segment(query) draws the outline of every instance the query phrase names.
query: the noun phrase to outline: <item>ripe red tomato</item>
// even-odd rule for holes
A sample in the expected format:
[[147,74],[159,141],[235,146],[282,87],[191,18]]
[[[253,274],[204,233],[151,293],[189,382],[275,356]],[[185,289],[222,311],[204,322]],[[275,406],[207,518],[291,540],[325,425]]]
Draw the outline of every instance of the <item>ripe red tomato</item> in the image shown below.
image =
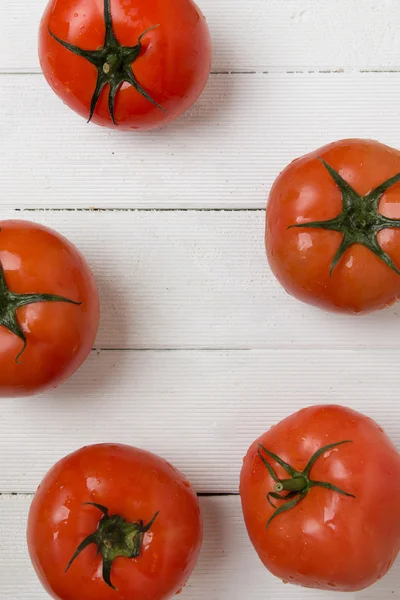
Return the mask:
[[358,313],[383,308],[395,302],[400,294],[400,230],[400,152],[374,141],[353,139],[333,143],[292,162],[278,177],[271,191],[267,208],[266,245],[270,266],[279,281],[288,292],[301,300],[328,309]]
[[56,386],[74,373],[86,358],[94,343],[99,323],[99,300],[94,278],[87,263],[81,253],[66,239],[54,231],[34,223],[23,221],[2,221],[0,225],[0,396],[4,397],[30,395]]
[[77,113],[99,125],[124,129],[150,129],[162,126],[184,113],[197,99],[205,87],[211,67],[211,39],[205,18],[192,0],[50,0],[41,22],[39,37],[39,58],[46,79],[58,96]]
[[61,460],[46,475],[33,500],[28,519],[28,546],[33,565],[46,591],[54,598],[61,600],[76,598],[79,590],[79,600],[164,600],[179,592],[188,580],[196,563],[202,542],[202,526],[199,504],[196,494],[185,477],[166,461],[148,452],[124,445],[101,444],[85,447]]
[[341,591],[355,591],[364,589],[383,577],[391,567],[400,549],[400,455],[380,427],[372,420],[352,410],[339,406],[316,406],[299,411],[273,427],[252,444],[244,460],[241,476],[240,489],[244,518],[250,538],[262,562],[272,573],[286,582],[312,588]]

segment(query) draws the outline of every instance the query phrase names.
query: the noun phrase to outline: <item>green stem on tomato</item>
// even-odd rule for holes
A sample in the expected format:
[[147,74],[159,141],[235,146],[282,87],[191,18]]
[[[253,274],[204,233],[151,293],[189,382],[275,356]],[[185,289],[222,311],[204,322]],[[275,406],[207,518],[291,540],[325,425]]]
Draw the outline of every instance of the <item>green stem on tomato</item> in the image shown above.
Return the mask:
[[307,228],[322,229],[340,232],[344,236],[331,263],[330,271],[331,277],[333,272],[346,250],[354,244],[360,244],[366,247],[396,273],[400,276],[400,270],[389,256],[380,246],[378,240],[378,233],[384,229],[395,229],[400,228],[400,219],[391,219],[382,215],[379,211],[379,203],[384,193],[400,181],[400,172],[388,179],[366,195],[362,196],[355,191],[331,165],[321,158],[318,158],[336,184],[342,194],[342,210],[340,214],[330,220],[309,222],[292,225],[288,228]]
[[19,338],[23,342],[23,347],[16,357],[16,362],[19,363],[19,360],[26,348],[27,344],[26,336],[17,318],[17,310],[23,307],[34,303],[49,302],[62,302],[72,304],[79,306],[81,303],[58,295],[34,293],[28,294],[19,294],[11,292],[7,284],[3,267],[0,260],[0,326],[4,327]]
[[115,515],[109,516],[109,509],[99,504],[89,502],[85,504],[98,509],[103,515],[99,522],[97,530],[85,538],[80,544],[66,567],[65,572],[69,570],[71,566],[81,553],[91,544],[95,544],[102,557],[103,565],[102,573],[105,583],[114,590],[116,589],[111,581],[111,571],[114,560],[119,557],[136,558],[141,554],[144,535],[151,529],[159,513],[157,512],[146,526],[142,520],[135,522],[130,522],[119,515]]
[[[326,489],[332,492],[341,494],[345,496],[355,498],[355,496],[328,482],[317,481],[310,478],[310,471],[317,460],[325,453],[332,449],[344,444],[351,443],[351,440],[346,440],[336,443],[330,444],[321,448],[316,452],[312,456],[303,471],[298,471],[278,456],[265,448],[262,444],[259,444],[258,451],[259,457],[266,468],[274,482],[274,491],[267,493],[267,499],[269,503],[275,510],[272,515],[268,520],[266,526],[268,528],[272,521],[281,514],[296,507],[308,494],[313,487],[320,487]],[[290,475],[290,478],[284,479],[280,479],[273,468],[264,455],[273,460]],[[278,508],[271,500],[285,501],[285,503]],[[282,495],[282,492],[288,492],[288,495]]]
[[110,0],[104,0],[104,15],[105,35],[103,47],[93,50],[86,50],[72,44],[58,37],[49,29],[49,35],[67,50],[91,63],[97,70],[97,83],[92,96],[88,123],[92,118],[101,94],[106,85],[109,85],[109,95],[108,102],[110,116],[114,125],[117,125],[115,117],[115,99],[119,90],[124,83],[128,83],[149,102],[164,112],[166,112],[164,108],[153,99],[148,92],[144,89],[136,78],[132,69],[132,65],[138,58],[142,49],[142,38],[160,25],[155,25],[148,28],[138,37],[137,43],[133,46],[122,46],[115,35],[110,4]]

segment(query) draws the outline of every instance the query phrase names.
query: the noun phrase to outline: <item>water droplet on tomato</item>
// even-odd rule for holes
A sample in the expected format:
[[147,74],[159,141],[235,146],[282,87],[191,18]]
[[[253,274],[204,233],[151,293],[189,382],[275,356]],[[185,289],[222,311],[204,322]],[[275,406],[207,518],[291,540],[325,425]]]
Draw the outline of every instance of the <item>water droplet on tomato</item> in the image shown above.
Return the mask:
[[324,453],[323,457],[324,456],[325,459],[326,457],[326,459],[330,457],[332,453],[337,452],[338,452],[338,448],[334,448]]

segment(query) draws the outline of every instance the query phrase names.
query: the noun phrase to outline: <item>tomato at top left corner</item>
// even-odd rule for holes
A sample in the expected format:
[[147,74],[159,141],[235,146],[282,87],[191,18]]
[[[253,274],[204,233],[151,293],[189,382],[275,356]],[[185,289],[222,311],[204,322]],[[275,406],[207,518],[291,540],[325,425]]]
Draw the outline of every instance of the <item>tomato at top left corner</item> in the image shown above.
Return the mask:
[[50,0],[42,18],[39,33],[39,59],[45,78],[54,91],[68,106],[87,120],[102,126],[124,130],[148,130],[162,127],[182,114],[195,103],[206,85],[211,70],[212,44],[206,19],[193,0]]
[[93,346],[98,329],[100,310],[98,293],[94,277],[86,260],[76,247],[60,234],[46,227],[27,221],[10,220],[0,222],[0,397],[28,396],[54,388],[73,374],[82,364]]

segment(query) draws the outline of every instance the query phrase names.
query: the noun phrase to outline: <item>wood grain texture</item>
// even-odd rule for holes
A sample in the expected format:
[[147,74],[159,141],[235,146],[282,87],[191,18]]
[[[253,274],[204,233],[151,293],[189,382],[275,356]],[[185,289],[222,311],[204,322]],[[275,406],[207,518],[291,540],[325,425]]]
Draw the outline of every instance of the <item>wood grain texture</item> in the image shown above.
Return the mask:
[[358,317],[328,313],[300,303],[285,293],[270,271],[264,249],[264,211],[255,211],[87,212],[3,212],[2,217],[22,217],[35,220],[58,230],[79,247],[93,268],[100,290],[102,310],[100,331],[96,343],[98,349],[266,349],[355,348],[398,348],[398,337],[393,324],[399,312],[398,305],[380,312]]
[[78,374],[59,389],[38,398],[3,401],[0,405],[0,467],[1,491],[6,492],[33,492],[49,468],[64,455],[90,443],[116,442],[139,446],[159,454],[172,462],[186,474],[198,492],[214,493],[237,492],[242,459],[251,443],[268,428],[290,414],[308,405],[332,403],[350,406],[377,419],[400,449],[400,405],[398,401],[398,358],[396,352],[371,350],[309,350],[305,352],[290,350],[250,351],[94,352]]
[[340,74],[322,74],[218,75],[212,77],[207,89],[195,107],[176,123],[157,133],[134,134],[107,130],[87,124],[59,101],[40,76],[0,76],[0,102],[3,116],[1,130],[0,159],[2,166],[2,207],[107,208],[264,208],[268,191],[274,179],[291,160],[326,143],[345,137],[370,137],[395,146],[398,141],[397,130],[392,124],[399,119],[400,73],[368,73]]
[[[395,598],[400,584],[400,564],[399,559],[386,578],[364,592],[343,594],[335,592],[312,591],[285,585],[266,571],[259,560],[250,544],[242,519],[239,497],[224,497],[222,498],[200,498],[205,528],[204,543],[197,567],[187,586],[180,597],[184,600],[220,600],[229,598],[233,600],[259,600],[263,598],[273,598],[279,600],[285,600],[289,597],[294,600],[339,600],[391,600]],[[45,600],[49,597],[41,588],[29,561],[25,539],[25,525],[31,497],[2,496],[0,500],[0,521],[3,527],[2,543],[0,547],[0,570],[2,577],[0,596],[1,600]]]
[[[213,71],[303,70],[346,69],[388,69],[399,68],[400,42],[398,34],[398,24],[400,17],[400,6],[398,0],[287,0],[249,0],[243,2],[228,0],[197,0],[209,23],[214,45]],[[37,55],[37,28],[47,0],[34,0],[24,3],[13,0],[2,0],[2,14],[7,16],[0,21],[0,72],[39,72]]]

